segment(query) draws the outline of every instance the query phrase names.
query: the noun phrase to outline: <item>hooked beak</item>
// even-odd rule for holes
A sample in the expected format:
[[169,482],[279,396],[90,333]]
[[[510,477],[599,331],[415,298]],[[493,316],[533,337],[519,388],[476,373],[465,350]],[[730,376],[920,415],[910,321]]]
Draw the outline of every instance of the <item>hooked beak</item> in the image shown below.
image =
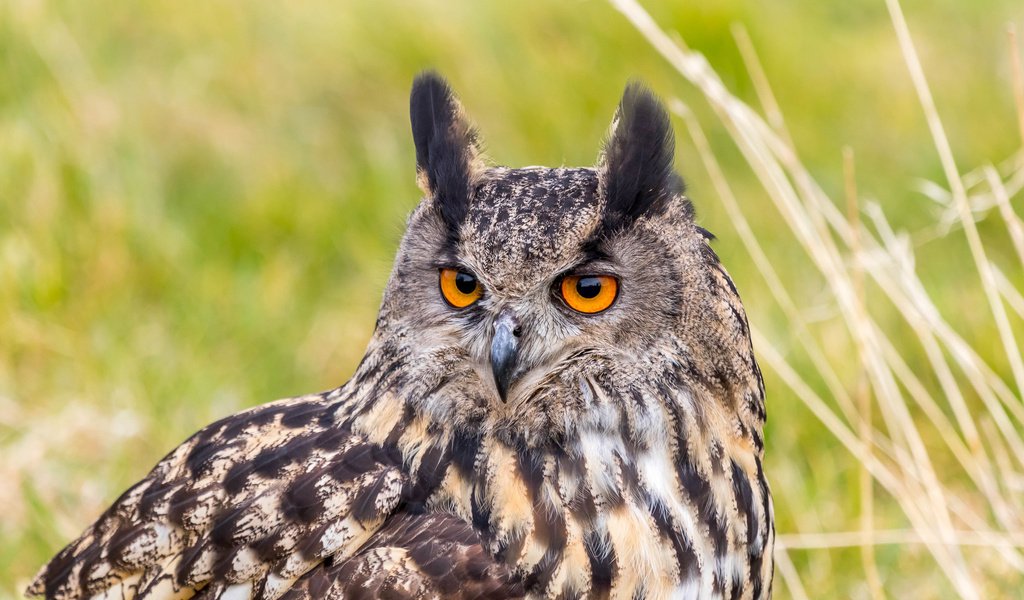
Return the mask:
[[503,403],[506,401],[506,395],[517,366],[519,327],[515,318],[510,312],[502,312],[495,322],[490,355],[492,370],[499,395]]

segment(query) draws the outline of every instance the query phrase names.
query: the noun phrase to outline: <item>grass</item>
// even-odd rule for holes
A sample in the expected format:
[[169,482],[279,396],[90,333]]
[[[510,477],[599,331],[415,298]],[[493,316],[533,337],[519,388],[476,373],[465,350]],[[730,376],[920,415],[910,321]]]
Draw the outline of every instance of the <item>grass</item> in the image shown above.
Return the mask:
[[1024,109],[1015,105],[1016,64],[1004,34],[1008,21],[1024,27],[1024,12],[1016,2],[788,2],[644,3],[441,3],[307,2],[285,8],[278,3],[41,3],[18,0],[0,6],[0,481],[0,596],[16,597],[34,570],[176,443],[217,416],[278,397],[333,387],[346,379],[363,351],[404,216],[417,200],[406,112],[407,88],[415,72],[433,66],[449,76],[483,133],[493,159],[502,164],[591,164],[625,80],[639,75],[669,101],[678,117],[679,162],[701,216],[746,302],[769,391],[768,470],[775,496],[780,544],[778,597],[1016,597],[1024,583],[1024,416],[1020,345],[1024,330],[1024,236],[1020,234]]

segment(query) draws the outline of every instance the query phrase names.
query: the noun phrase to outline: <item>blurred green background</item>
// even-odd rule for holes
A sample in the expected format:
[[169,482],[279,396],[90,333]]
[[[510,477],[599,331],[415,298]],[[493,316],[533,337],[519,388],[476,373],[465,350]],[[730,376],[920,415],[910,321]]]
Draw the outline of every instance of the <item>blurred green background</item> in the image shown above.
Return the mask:
[[[435,67],[450,79],[481,131],[492,160],[510,165],[592,165],[624,84],[630,77],[645,79],[662,97],[679,97],[698,112],[760,238],[797,297],[812,302],[821,282],[803,279],[790,234],[699,97],[609,4],[601,2],[379,2],[157,1],[141,3],[9,0],[0,4],[0,596],[15,596],[40,565],[175,444],[216,417],[271,399],[326,389],[343,383],[361,356],[405,217],[418,200],[407,114],[408,87],[418,70]],[[753,104],[757,101],[729,28],[739,22],[751,35],[805,164],[833,192],[842,189],[842,147],[855,149],[861,195],[878,198],[894,223],[913,230],[935,220],[935,204],[914,190],[919,178],[944,179],[882,0],[645,3],[661,27],[676,31],[707,58],[731,90]],[[962,168],[1003,160],[1019,148],[1004,32],[1007,21],[1024,27],[1024,6],[1017,0],[913,0],[903,5]],[[769,463],[780,532],[855,528],[856,470],[809,412],[769,375]],[[677,159],[705,227],[720,236],[716,247],[737,282],[752,320],[763,330],[783,335],[787,325],[762,299],[764,286],[736,239],[680,121]],[[919,251],[924,277],[944,306],[967,316],[967,337],[996,344],[990,325],[970,321],[970,307],[982,301],[968,253],[937,250],[931,270],[927,243]],[[857,550],[792,554],[813,597],[863,596]],[[950,593],[940,576],[900,579],[915,564],[927,575],[928,558],[882,548],[879,567],[893,595],[939,596]],[[989,248],[997,261],[1013,252],[1001,241]]]

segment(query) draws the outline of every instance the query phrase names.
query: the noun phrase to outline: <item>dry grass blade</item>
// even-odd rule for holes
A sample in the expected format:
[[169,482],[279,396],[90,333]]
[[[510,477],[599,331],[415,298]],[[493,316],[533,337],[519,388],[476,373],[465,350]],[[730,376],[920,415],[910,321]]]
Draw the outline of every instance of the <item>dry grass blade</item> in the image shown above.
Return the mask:
[[1021,54],[1015,26],[1011,23],[1008,28],[1007,32],[1008,40],[1008,50],[1010,57],[1011,69],[1013,84],[1014,97],[1017,113],[1019,130],[1022,144],[1024,144],[1024,67],[1021,62]]
[[779,574],[782,580],[788,589],[790,596],[796,600],[809,600],[809,597],[801,581],[798,573],[788,553],[784,547],[776,546],[776,562]]
[[793,143],[782,113],[746,28],[736,22],[731,28],[732,33],[742,57],[745,67],[751,79],[768,121],[772,127],[782,138],[788,146],[793,147]]
[[996,276],[997,282],[1000,292],[1007,303],[1017,314],[1019,317],[1024,318],[1024,296],[1014,286],[1003,272],[997,267],[993,265],[993,270]]
[[987,181],[995,200],[1002,218],[1005,224],[1021,265],[1024,266],[1024,224],[1011,205],[1010,196],[1001,178],[995,168],[989,165],[985,167],[984,172]]
[[[859,478],[861,513],[860,524],[861,542],[860,546],[862,562],[867,578],[872,597],[877,600],[885,597],[874,548],[874,496],[873,481],[868,470],[862,464],[859,471]],[[854,152],[851,147],[843,147],[844,184],[848,218],[851,230],[854,234],[851,249],[858,312],[863,314],[866,310],[863,269],[860,261],[862,251],[860,213],[857,192]],[[871,448],[872,405],[870,391],[862,372],[857,383],[856,394],[859,417],[858,434],[862,443],[870,452]]]

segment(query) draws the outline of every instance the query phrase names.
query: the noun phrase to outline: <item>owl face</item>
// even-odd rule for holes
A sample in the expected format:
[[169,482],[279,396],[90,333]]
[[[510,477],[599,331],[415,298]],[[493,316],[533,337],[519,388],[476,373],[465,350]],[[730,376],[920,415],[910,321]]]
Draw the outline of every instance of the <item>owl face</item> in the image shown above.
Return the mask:
[[[616,385],[629,387],[631,380],[649,380],[666,360],[680,362],[679,352],[706,344],[705,318],[685,318],[706,313],[708,280],[717,262],[672,169],[672,136],[667,115],[652,95],[636,85],[626,90],[598,165],[593,168],[493,168],[482,164],[474,135],[450,89],[439,78],[424,76],[414,86],[411,107],[419,180],[426,196],[410,218],[385,296],[379,326],[392,331],[432,370],[416,376],[460,391],[432,400],[460,418],[471,412],[483,418],[496,415],[534,429],[560,429],[584,410],[591,383],[614,370]],[[464,402],[461,408],[445,402]]]

